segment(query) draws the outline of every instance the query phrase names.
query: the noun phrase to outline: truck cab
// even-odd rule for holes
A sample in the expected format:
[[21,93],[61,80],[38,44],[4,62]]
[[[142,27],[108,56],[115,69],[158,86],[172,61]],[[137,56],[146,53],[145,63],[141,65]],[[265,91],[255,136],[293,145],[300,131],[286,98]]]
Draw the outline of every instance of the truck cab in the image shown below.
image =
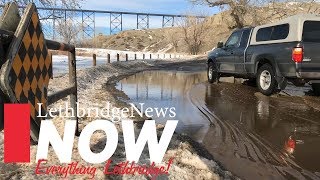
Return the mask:
[[219,65],[219,72],[224,74],[225,76],[229,74],[231,75],[240,74],[244,73],[244,68],[243,64],[244,54],[245,51],[248,46],[248,44],[251,32],[252,32],[252,28],[245,28],[243,29],[235,30],[230,36],[224,45],[222,42],[218,43],[218,46],[216,50],[211,52],[209,55],[209,59],[215,59],[216,61]]

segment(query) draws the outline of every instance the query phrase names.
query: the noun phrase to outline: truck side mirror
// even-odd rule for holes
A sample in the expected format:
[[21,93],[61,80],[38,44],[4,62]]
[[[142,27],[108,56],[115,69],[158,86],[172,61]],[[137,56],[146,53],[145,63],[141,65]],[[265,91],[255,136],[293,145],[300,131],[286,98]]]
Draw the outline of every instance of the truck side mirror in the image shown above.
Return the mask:
[[218,48],[223,48],[224,45],[223,42],[219,41],[221,42],[218,42],[217,47]]

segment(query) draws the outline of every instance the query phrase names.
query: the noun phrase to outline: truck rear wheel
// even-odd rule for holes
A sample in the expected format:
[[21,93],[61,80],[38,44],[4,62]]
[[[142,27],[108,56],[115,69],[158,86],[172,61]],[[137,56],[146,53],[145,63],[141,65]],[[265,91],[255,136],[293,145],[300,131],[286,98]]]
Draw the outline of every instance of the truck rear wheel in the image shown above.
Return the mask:
[[209,62],[207,72],[208,77],[208,81],[209,83],[213,83],[218,82],[219,76],[218,72],[217,71],[216,65],[212,62]]
[[313,91],[316,96],[320,96],[320,83],[312,83],[312,87]]
[[257,85],[261,93],[268,96],[274,93],[277,87],[277,82],[275,78],[275,73],[271,65],[267,64],[264,64],[258,69],[256,81],[257,81]]

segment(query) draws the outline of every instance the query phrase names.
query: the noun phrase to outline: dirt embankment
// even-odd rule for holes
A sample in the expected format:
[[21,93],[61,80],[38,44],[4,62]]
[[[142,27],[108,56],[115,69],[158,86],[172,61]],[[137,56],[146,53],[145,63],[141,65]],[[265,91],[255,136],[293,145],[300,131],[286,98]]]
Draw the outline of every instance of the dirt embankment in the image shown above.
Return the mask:
[[[78,71],[78,100],[83,108],[90,107],[100,107],[104,106],[106,102],[110,102],[111,106],[121,107],[128,105],[119,101],[114,94],[119,92],[110,86],[122,78],[144,70],[156,69],[167,66],[171,67],[182,62],[166,61],[132,61],[130,62],[121,62]],[[237,179],[229,172],[224,170],[214,161],[213,157],[202,148],[201,145],[194,142],[188,138],[174,134],[163,162],[167,163],[171,157],[175,158],[168,175],[168,179]],[[35,156],[38,145],[31,145],[31,164],[3,164],[3,152],[0,156],[0,177],[6,179],[38,179],[39,177],[34,172],[36,167]],[[127,175],[123,176],[105,176],[103,172],[103,168],[106,164],[99,164],[94,166],[98,168],[94,179],[148,179],[152,177],[139,175],[131,176]],[[121,126],[116,124],[119,134],[119,143],[116,152],[112,157],[113,163],[117,163],[126,161],[125,150]],[[91,138],[91,149],[95,152],[99,152],[104,149],[107,137],[104,133],[98,132]],[[49,92],[54,92],[67,86],[68,84],[68,79],[67,75],[62,75],[50,81]],[[72,156],[72,161],[76,161],[83,165],[88,165],[80,156],[77,147],[78,139],[76,136]],[[54,165],[59,165],[59,160],[50,146],[47,166]],[[53,121],[57,128],[60,135],[63,135],[64,123],[66,119],[62,118],[54,118]],[[149,154],[148,150],[145,148],[140,159],[140,164],[148,164]],[[80,120],[80,129],[97,118],[93,118],[85,117]],[[57,107],[67,102],[68,98],[66,98],[56,103],[49,108]],[[67,179],[88,179],[89,176],[68,176]],[[0,149],[3,151],[3,130],[0,134]],[[62,177],[56,176],[41,176],[41,178],[48,179],[59,179]],[[137,132],[143,121],[136,119],[135,125],[137,128]],[[163,126],[158,124],[158,132],[160,136]],[[194,61],[194,64],[197,65],[198,61]],[[109,84],[110,89],[106,88]]]
[[[174,52],[183,53],[189,53],[186,43],[184,40],[184,32],[178,25],[183,23],[183,19],[176,19],[177,27],[142,30],[130,30],[121,32],[117,34],[108,36],[100,35],[91,40],[82,43],[79,45],[86,47],[93,47],[110,49],[136,51],[144,51],[160,53],[170,53]],[[309,13],[318,14],[320,10],[320,4],[316,2],[298,2],[276,3],[271,3],[259,8],[253,6],[247,14],[249,15],[244,16],[245,26],[255,26],[274,22],[293,15],[301,13]],[[200,54],[206,53],[215,47],[219,41],[225,41],[234,29],[235,25],[235,22],[231,15],[230,11],[226,10],[209,17],[204,20],[206,30],[202,37],[203,44],[200,50]],[[174,44],[176,44],[177,48],[174,48]]]

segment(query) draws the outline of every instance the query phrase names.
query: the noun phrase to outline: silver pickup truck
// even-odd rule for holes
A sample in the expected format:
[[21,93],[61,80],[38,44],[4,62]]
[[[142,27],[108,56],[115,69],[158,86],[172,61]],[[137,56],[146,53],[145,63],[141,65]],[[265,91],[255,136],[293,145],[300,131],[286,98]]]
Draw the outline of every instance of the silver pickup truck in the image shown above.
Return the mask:
[[219,42],[217,48],[208,54],[208,81],[211,83],[218,81],[220,77],[233,76],[237,78],[245,78],[256,82],[260,92],[266,95],[270,95],[280,89],[285,89],[288,81],[297,86],[304,86],[306,82],[311,84],[315,94],[320,95],[320,16],[307,14],[303,14],[293,16],[275,23],[254,27],[245,28],[234,31],[225,43]]

